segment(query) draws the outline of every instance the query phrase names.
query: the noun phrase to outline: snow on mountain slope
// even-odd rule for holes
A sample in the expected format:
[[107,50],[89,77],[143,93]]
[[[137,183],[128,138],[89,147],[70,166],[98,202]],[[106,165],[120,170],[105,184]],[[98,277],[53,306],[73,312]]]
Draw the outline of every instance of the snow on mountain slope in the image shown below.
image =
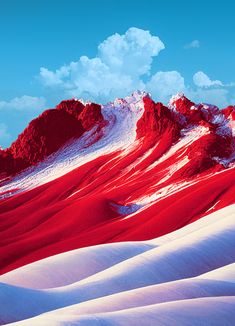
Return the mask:
[[[61,102],[56,108],[47,110],[32,122],[8,149],[0,151],[0,274],[0,302],[1,306],[0,317],[1,324],[18,321],[20,325],[138,325],[189,325],[214,325],[210,313],[217,317],[218,324],[232,325],[235,293],[234,284],[235,240],[235,198],[235,106],[220,110],[214,105],[193,103],[182,94],[176,94],[167,106],[153,101],[149,95],[143,92],[136,92],[124,99],[118,99],[103,106],[74,99]],[[197,319],[192,319],[196,313]]]

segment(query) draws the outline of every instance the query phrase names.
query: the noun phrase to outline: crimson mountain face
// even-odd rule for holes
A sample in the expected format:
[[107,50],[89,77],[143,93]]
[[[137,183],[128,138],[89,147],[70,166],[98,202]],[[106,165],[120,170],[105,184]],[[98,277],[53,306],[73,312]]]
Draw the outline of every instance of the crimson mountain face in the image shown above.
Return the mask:
[[[207,165],[198,168],[203,170],[205,168],[216,163],[212,158],[217,156],[223,158],[229,157],[233,151],[233,142],[232,129],[228,126],[234,121],[235,107],[231,106],[220,111],[216,106],[200,104],[196,105],[184,96],[179,96],[172,99],[168,108],[161,103],[156,103],[147,95],[143,95],[143,101],[144,111],[142,117],[138,120],[136,128],[136,139],[143,138],[146,147],[151,147],[158,139],[163,138],[167,132],[168,136],[169,147],[179,138],[183,129],[192,127],[197,125],[207,127],[209,132],[193,146],[194,148],[189,149],[189,154],[194,151],[194,154],[202,160]],[[92,103],[84,104],[77,100],[73,99],[63,101],[53,109],[46,110],[37,118],[31,121],[27,128],[21,133],[17,139],[8,149],[0,151],[0,173],[8,175],[14,174],[43,160],[51,154],[58,150],[70,140],[79,138],[82,134],[95,126],[103,127],[104,118],[102,114],[101,105]]]
[[56,151],[71,139],[80,137],[83,133],[91,128],[95,124],[101,122],[103,118],[101,112],[101,106],[93,103],[85,105],[78,101],[74,100],[69,100],[67,101],[63,101],[54,109],[50,109],[45,111],[37,118],[31,121],[27,128],[19,136],[17,140],[13,142],[10,148],[0,151],[0,173],[10,174],[14,174],[22,170],[43,160],[48,156]]

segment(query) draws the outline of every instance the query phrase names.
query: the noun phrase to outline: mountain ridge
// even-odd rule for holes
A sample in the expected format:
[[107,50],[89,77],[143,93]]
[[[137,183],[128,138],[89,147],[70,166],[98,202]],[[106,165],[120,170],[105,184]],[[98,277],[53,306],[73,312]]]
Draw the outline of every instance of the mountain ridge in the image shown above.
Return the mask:
[[[70,140],[79,138],[83,133],[92,129],[94,125],[98,125],[100,129],[107,123],[102,114],[102,106],[98,104],[88,102],[84,104],[81,100],[72,99],[68,100],[64,100],[53,109],[46,110],[33,120],[29,124],[25,129],[11,145],[8,149],[0,150],[0,175],[6,176],[13,175],[25,169],[42,161],[62,147]],[[231,128],[229,126],[229,122],[234,123],[235,119],[235,106],[229,106],[225,109],[219,110],[216,106],[204,104],[196,104],[189,100],[182,94],[178,94],[172,97],[168,106],[164,106],[161,102],[155,102],[151,99],[150,95],[144,92],[137,92],[142,99],[144,111],[142,116],[137,123],[136,136],[137,139],[143,137],[147,147],[151,147],[157,139],[160,136],[168,129],[169,136],[173,142],[180,137],[180,131],[184,128],[195,125],[200,125],[209,129],[210,133],[204,140],[204,145],[209,147],[204,151],[216,156],[225,158],[231,155],[234,148],[234,141]],[[126,100],[116,99],[116,102],[121,102]],[[210,165],[209,157],[206,164]],[[166,127],[169,123],[171,127]]]

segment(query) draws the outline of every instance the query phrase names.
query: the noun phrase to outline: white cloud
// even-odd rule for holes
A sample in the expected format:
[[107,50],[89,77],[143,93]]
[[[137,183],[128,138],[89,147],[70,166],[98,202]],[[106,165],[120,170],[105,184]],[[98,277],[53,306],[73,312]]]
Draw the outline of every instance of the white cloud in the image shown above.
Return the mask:
[[185,90],[185,86],[184,79],[179,72],[175,71],[170,71],[164,72],[160,71],[153,75],[148,83],[147,82],[146,88],[155,98],[156,100],[164,102],[168,102],[169,98],[173,95],[179,92],[181,92]]
[[160,51],[164,49],[164,43],[156,36],[152,36],[149,31],[131,27],[125,34],[121,35],[117,33],[109,37],[98,46],[98,53],[96,57],[91,59],[86,56],[82,56],[75,62],[63,66],[55,71],[51,71],[46,68],[41,68],[39,77],[44,86],[49,87],[55,90],[64,92],[65,96],[71,96],[82,97],[100,101],[105,101],[110,100],[114,97],[119,96],[124,96],[136,89],[142,89],[146,86],[141,77],[150,73],[153,58],[157,56]]
[[195,85],[199,87],[206,87],[204,88],[215,86],[223,86],[223,83],[219,80],[211,80],[204,72],[200,71],[198,71],[198,72],[194,74],[193,79]]
[[184,46],[185,49],[195,48],[199,48],[200,47],[200,43],[199,40],[194,40]]
[[16,97],[8,101],[0,101],[0,145],[4,147],[9,146],[12,141],[16,139],[17,135],[22,132],[29,122],[39,114],[45,107],[46,101],[44,97],[34,97],[26,95],[20,97]]
[[200,88],[198,88],[194,90],[190,89],[187,89],[185,93],[191,100],[197,103],[198,103],[202,102],[216,105],[220,108],[222,108],[226,107],[230,104],[231,104],[228,90],[223,88],[206,89]]
[[108,66],[110,70],[120,73],[124,73],[129,75],[138,77],[149,72],[151,67],[153,57],[157,56],[160,51],[164,49],[164,45],[160,39],[156,36],[152,36],[149,31],[144,30],[136,28],[131,28],[123,35],[115,34],[109,37],[103,42],[99,45],[98,50],[98,56],[102,61],[102,62]]
[[[149,91],[155,100],[167,103],[170,97],[174,94],[183,91],[194,99],[199,102],[211,102],[218,105],[224,105],[229,102],[230,92],[223,90],[225,86],[233,87],[233,84],[224,85],[220,80],[211,80],[203,71],[198,71],[193,77],[194,87],[185,84],[183,76],[177,71],[159,71],[155,73],[152,72],[152,64],[153,60],[165,47],[162,41],[156,36],[151,35],[149,31],[136,28],[131,28],[121,35],[117,33],[110,36],[99,45],[97,51],[97,56],[93,58],[82,56],[76,61],[63,66],[54,71],[52,71],[47,68],[41,68],[39,76],[42,83],[50,93],[50,96],[55,96],[56,100],[69,97],[78,97],[104,103],[117,97],[123,97],[137,89]],[[199,40],[194,40],[185,46],[185,48],[197,48],[201,46]]]
[[235,85],[233,82],[226,84],[218,80],[211,80],[210,77],[203,72],[199,71],[193,75],[193,81],[196,87],[194,90],[188,88],[188,96],[192,98],[192,100],[196,101],[205,102],[217,105],[219,107],[225,107],[233,103],[233,94]]
[[[117,33],[108,37],[97,47],[97,54],[94,58],[90,58],[84,55],[79,57],[77,61],[66,64],[53,71],[45,67],[41,67],[38,78],[45,87],[44,91],[47,93],[47,101],[54,105],[62,99],[70,97],[77,97],[99,102],[104,103],[117,97],[124,97],[137,89],[149,91],[155,100],[167,103],[170,97],[179,92],[183,92],[191,99],[196,102],[205,102],[224,107],[230,104],[234,104],[235,96],[234,83],[225,84],[218,80],[211,80],[204,72],[200,71],[194,74],[193,79],[194,84],[187,85],[182,75],[177,71],[152,71],[152,62],[165,47],[162,41],[156,36],[151,35],[149,31],[131,27],[125,33],[121,35]],[[10,141],[14,140],[19,133],[26,127],[27,123],[39,114],[45,108],[46,102],[45,97],[36,97],[25,95],[21,97],[16,97],[8,101],[0,101],[0,143],[4,146],[8,146]],[[200,47],[200,41],[194,40],[185,46],[187,49]]]
[[0,101],[0,109],[10,109],[23,111],[28,110],[36,110],[41,109],[45,107],[45,103],[46,101],[44,97],[34,97],[25,95],[21,97],[16,97],[12,99],[9,101]]
[[[10,133],[8,131],[6,124],[2,123],[0,123],[0,145],[5,142],[9,141],[11,137]],[[1,145],[0,147],[1,149]]]
[[45,84],[45,86],[53,86],[60,85],[63,83],[62,80],[63,77],[66,77],[69,72],[66,68],[67,67],[62,67],[54,73],[55,72],[50,71],[46,68],[41,67],[40,70],[40,75]]

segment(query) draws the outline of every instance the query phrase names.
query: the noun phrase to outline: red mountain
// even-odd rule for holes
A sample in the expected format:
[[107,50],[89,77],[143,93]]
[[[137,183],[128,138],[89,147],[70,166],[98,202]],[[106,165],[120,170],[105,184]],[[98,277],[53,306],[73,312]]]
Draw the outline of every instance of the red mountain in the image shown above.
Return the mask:
[[216,210],[234,203],[235,152],[234,147],[235,107],[231,106],[221,110],[212,105],[193,103],[183,95],[178,95],[172,98],[168,106],[153,101],[147,93],[136,93],[124,99],[118,99],[103,106],[91,103],[84,104],[76,100],[63,101],[54,109],[45,110],[38,118],[33,120],[12,145],[8,149],[0,151],[1,192],[0,197],[0,252],[2,273],[42,258],[73,249],[98,244],[128,240],[145,240],[157,237],[178,229]]

